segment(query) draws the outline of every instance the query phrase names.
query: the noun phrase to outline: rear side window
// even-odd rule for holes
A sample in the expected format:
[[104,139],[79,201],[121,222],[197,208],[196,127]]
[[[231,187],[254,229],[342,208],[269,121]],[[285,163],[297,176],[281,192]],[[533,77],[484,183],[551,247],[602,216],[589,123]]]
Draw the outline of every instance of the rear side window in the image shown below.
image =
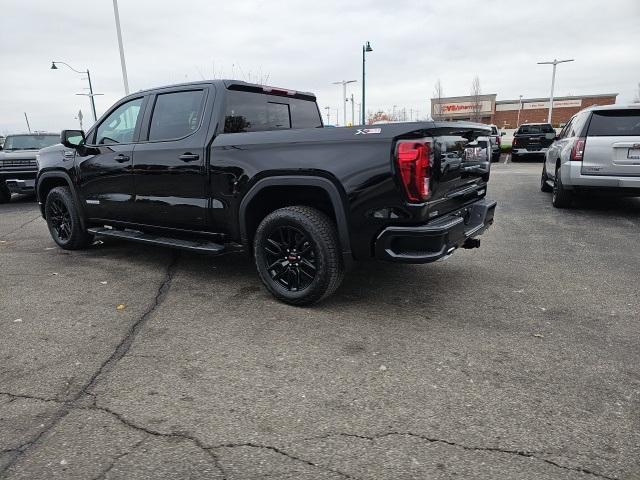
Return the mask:
[[588,136],[640,136],[640,110],[613,110],[609,111],[594,111],[588,129]]
[[498,133],[497,127],[493,126],[491,128],[491,132],[493,135],[497,135]]
[[250,92],[228,91],[225,115],[225,133],[253,132],[297,128],[309,128],[318,127],[322,125],[319,113],[315,102],[292,98]]
[[184,91],[161,94],[157,95],[150,124],[148,141],[153,141],[177,139],[184,137],[194,132],[199,126],[203,108],[204,90],[195,90],[193,91]]
[[518,133],[523,134],[531,134],[552,133],[556,132],[550,124],[541,124],[539,125],[523,125],[519,128]]

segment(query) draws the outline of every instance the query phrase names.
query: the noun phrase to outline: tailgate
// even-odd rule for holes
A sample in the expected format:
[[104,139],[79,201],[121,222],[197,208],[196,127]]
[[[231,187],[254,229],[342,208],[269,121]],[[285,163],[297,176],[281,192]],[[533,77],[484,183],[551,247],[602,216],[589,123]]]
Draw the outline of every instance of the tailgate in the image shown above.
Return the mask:
[[481,128],[451,129],[441,130],[433,137],[434,145],[434,151],[431,182],[431,190],[432,194],[429,200],[429,217],[432,218],[456,209],[472,200],[482,197],[485,193],[491,164],[491,145],[489,133]]
[[617,109],[608,111],[594,111],[588,127],[581,172],[590,175],[605,175],[640,176],[640,109]]

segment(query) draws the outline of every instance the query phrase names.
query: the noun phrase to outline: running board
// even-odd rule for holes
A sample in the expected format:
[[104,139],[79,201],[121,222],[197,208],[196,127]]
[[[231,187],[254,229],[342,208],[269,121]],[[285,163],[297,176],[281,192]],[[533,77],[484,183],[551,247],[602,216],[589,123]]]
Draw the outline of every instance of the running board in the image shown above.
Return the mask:
[[225,249],[224,245],[216,243],[203,239],[193,240],[189,240],[170,237],[158,236],[138,231],[130,230],[121,230],[99,227],[88,228],[88,232],[94,235],[133,241],[150,245],[161,246],[180,249],[194,252],[210,254],[217,254],[222,253]]

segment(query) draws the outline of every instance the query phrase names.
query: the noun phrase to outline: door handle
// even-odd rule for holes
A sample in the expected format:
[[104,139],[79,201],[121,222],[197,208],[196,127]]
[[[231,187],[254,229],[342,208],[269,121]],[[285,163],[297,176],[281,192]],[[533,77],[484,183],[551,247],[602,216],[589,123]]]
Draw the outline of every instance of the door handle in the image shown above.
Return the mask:
[[122,163],[126,162],[130,160],[130,157],[126,155],[120,154],[114,158],[116,162],[121,163]]
[[179,155],[179,159],[185,162],[188,162],[195,161],[199,159],[199,155],[197,154],[193,154],[189,152]]

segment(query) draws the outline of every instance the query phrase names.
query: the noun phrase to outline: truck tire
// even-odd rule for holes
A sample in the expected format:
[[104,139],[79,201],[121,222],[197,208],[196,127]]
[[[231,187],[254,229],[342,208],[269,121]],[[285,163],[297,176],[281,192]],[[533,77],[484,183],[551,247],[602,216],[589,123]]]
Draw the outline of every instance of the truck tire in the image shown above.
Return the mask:
[[344,275],[344,267],[336,227],[329,217],[319,210],[305,206],[292,206],[276,210],[265,217],[257,228],[253,244],[255,261],[260,278],[268,290],[278,299],[286,303],[299,306],[313,304],[329,296],[339,287]]
[[544,192],[548,193],[553,191],[553,189],[548,183],[548,178],[546,170],[546,162],[544,166],[543,164],[543,168],[541,176],[541,183],[540,188],[542,192]]
[[571,206],[572,200],[572,192],[564,188],[561,178],[561,171],[559,167],[556,170],[553,189],[552,202],[553,206],[557,208],[567,208]]
[[11,193],[9,189],[4,181],[0,180],[0,204],[10,202],[11,198]]
[[75,250],[87,247],[93,240],[93,236],[88,233],[83,229],[78,208],[72,195],[68,187],[55,187],[48,193],[45,204],[45,213],[48,228],[53,239],[57,245],[66,250]]

